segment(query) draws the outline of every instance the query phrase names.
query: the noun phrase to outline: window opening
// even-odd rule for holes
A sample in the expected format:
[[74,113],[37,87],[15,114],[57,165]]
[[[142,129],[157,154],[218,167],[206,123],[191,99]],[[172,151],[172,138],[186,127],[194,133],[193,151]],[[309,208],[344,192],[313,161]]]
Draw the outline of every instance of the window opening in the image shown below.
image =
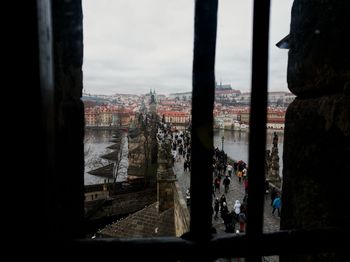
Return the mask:
[[[73,241],[78,247],[99,246],[102,242],[112,247],[136,247],[139,251],[148,246],[151,250],[162,246],[167,250],[174,246],[193,255],[196,247],[201,248],[211,246],[217,251],[220,244],[227,245],[237,244],[238,250],[227,249],[227,254],[234,256],[247,256],[249,260],[260,260],[262,255],[284,254],[291,253],[306,253],[333,250],[344,250],[344,243],[340,241],[345,234],[333,229],[301,231],[295,230],[263,234],[262,225],[262,218],[264,187],[264,176],[261,171],[265,169],[265,154],[267,95],[268,28],[269,12],[269,0],[265,1],[255,1],[254,10],[252,90],[250,128],[250,139],[249,162],[251,166],[250,173],[250,184],[248,190],[249,197],[248,202],[249,209],[247,218],[248,222],[246,235],[223,238],[211,238],[211,224],[208,218],[211,212],[208,202],[200,203],[199,195],[210,199],[211,173],[211,166],[202,173],[208,174],[201,182],[193,178],[190,195],[191,199],[191,233],[182,239],[176,238],[160,238],[139,240],[132,240],[114,239],[110,241],[103,239],[96,241],[87,240]],[[207,129],[204,133],[209,135],[212,131],[212,109],[215,85],[214,68],[217,5],[217,1],[196,1],[195,21],[196,25],[193,74],[194,86],[193,100],[194,108],[192,127],[193,151],[203,151],[204,160],[211,158],[212,142],[212,136],[207,141],[210,147],[202,148],[198,130]],[[205,108],[201,116],[199,109],[199,98],[205,105],[211,108]],[[194,162],[194,170],[201,171],[199,156]],[[247,250],[244,246],[251,247],[258,243],[262,244],[261,249]],[[213,258],[219,257],[211,251],[203,250],[203,254]],[[209,91],[206,95],[196,91],[204,83],[204,88]],[[297,252],[288,250],[285,244],[293,244]],[[152,125],[152,118],[145,118],[146,124]],[[205,219],[200,222],[198,214],[203,214]],[[53,33],[60,33],[58,25]],[[177,258],[183,257],[183,254],[175,254]],[[209,61],[201,65],[202,61]],[[326,241],[330,237],[331,243]],[[170,195],[165,191],[165,196]],[[200,225],[203,226],[200,232]],[[253,143],[255,152],[253,152]]]

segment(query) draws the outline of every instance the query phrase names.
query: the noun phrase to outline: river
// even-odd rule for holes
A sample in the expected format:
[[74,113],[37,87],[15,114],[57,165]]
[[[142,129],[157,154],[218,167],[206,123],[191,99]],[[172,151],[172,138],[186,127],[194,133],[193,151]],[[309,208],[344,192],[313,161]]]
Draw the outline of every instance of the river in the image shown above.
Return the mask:
[[[111,145],[115,144],[109,141],[112,139],[113,131],[111,130],[85,129],[84,148],[85,161],[84,182],[85,185],[98,184],[104,183],[105,178],[97,176],[91,175],[87,172],[94,169],[104,166],[112,162],[100,158],[101,155],[107,154],[113,151],[113,150],[106,148]],[[122,140],[122,149],[121,161],[119,162],[119,166],[117,178],[117,182],[124,181],[126,180],[128,164],[128,148],[127,137],[125,136]]]
[[[114,143],[109,142],[112,137],[112,130],[93,130],[87,129],[85,132],[85,165],[84,184],[86,185],[102,183],[104,182],[104,178],[88,174],[87,172],[91,170],[108,164],[110,162],[98,157],[109,152],[113,151],[106,148]],[[220,130],[214,130],[214,146],[221,149],[222,145],[222,136],[224,136],[224,150],[232,159],[245,161],[249,167],[248,158],[248,147],[249,133],[247,132]],[[278,132],[278,146],[280,161],[280,175],[282,175],[282,164],[283,142],[283,132]],[[271,150],[273,138],[273,131],[268,130],[267,135],[267,149]],[[118,181],[125,180],[126,176],[126,171],[123,167],[123,175],[118,175]],[[126,141],[123,152],[126,152],[123,157],[127,158],[127,145]]]
[[[214,147],[218,147],[221,151],[222,147],[222,136],[224,136],[224,145],[223,143],[224,150],[230,158],[237,160],[242,160],[249,165],[248,161],[249,141],[249,132],[234,131],[226,130],[214,130]],[[277,143],[278,148],[280,169],[280,176],[282,176],[282,168],[283,163],[282,159],[283,151],[283,147],[284,133],[280,131],[277,132],[278,136],[278,145]],[[266,149],[269,149],[271,153],[274,130],[267,130]]]

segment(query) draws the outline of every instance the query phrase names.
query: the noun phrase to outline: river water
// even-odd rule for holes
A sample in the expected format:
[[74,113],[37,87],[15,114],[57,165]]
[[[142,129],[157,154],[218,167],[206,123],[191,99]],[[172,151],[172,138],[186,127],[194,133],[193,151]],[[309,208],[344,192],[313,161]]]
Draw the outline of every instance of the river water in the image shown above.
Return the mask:
[[[105,178],[91,175],[87,173],[90,170],[109,164],[110,162],[99,157],[104,154],[110,153],[112,150],[106,148],[114,143],[109,142],[113,134],[111,130],[91,130],[87,129],[85,132],[85,173],[84,175],[85,185],[103,183]],[[249,133],[247,132],[220,130],[214,130],[214,146],[220,149],[222,148],[222,136],[224,136],[224,150],[232,159],[245,161],[249,167],[248,158],[248,147]],[[282,170],[283,138],[283,132],[278,132],[278,146],[280,161],[280,175],[282,175]],[[127,163],[123,159],[121,169],[117,181],[122,181],[126,179]],[[267,130],[267,143],[266,148],[271,150],[273,138],[273,131]],[[123,158],[127,159],[127,140],[125,136],[125,143],[123,143]]]
[[[96,169],[109,164],[113,162],[103,159],[101,159],[100,156],[112,152],[113,150],[106,148],[111,145],[115,144],[109,141],[112,139],[113,131],[111,130],[85,129],[84,150],[85,160],[84,183],[85,185],[98,184],[104,183],[104,180],[107,178],[91,175],[87,172],[91,170]],[[119,163],[118,173],[117,178],[117,182],[124,181],[126,180],[128,164],[128,148],[127,137],[125,136],[122,140],[122,149],[121,160]]]
[[[248,161],[249,141],[249,132],[245,131],[244,132],[240,131],[220,130],[214,130],[214,147],[218,147],[221,151],[222,147],[222,136],[224,136],[224,142],[223,144],[224,150],[228,155],[231,158],[235,160],[242,160],[249,165]],[[283,147],[284,133],[280,131],[277,132],[278,138],[278,145],[277,143],[278,148],[280,169],[280,176],[282,176],[282,167],[283,163],[282,159],[283,151]],[[274,131],[270,130],[267,130],[266,149],[269,149],[271,153],[273,138]]]

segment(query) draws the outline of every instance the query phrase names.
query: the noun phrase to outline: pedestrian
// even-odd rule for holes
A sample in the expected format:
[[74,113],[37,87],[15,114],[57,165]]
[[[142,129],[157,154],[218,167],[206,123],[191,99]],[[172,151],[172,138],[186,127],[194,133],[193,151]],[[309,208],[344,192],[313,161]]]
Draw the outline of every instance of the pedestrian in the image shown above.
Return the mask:
[[226,218],[227,220],[227,216],[229,212],[228,209],[226,202],[223,202],[221,208],[220,213],[221,211],[221,216],[225,223],[226,220],[227,222]]
[[239,181],[239,183],[241,183],[241,179],[243,175],[242,171],[238,171],[237,174]]
[[235,161],[233,164],[233,168],[235,175],[237,173],[238,169],[238,162]]
[[218,217],[219,208],[220,204],[219,199],[218,197],[215,198],[214,207],[215,214],[214,218],[217,219]]
[[188,188],[186,192],[186,201],[188,206],[190,206],[190,188]]
[[242,212],[246,214],[247,212],[247,203],[243,201],[241,204],[240,211],[241,209],[241,214]]
[[276,188],[274,187],[272,187],[271,192],[271,207],[273,204],[273,202],[277,195],[277,193],[278,193]]
[[267,200],[268,195],[270,192],[269,180],[267,179],[265,179],[265,200]]
[[230,182],[230,178],[227,176],[226,176],[223,181],[223,184],[225,189],[225,193],[228,193]]
[[247,180],[248,179],[247,172],[247,168],[245,168],[242,170],[242,174],[243,180]]
[[216,177],[214,181],[215,189],[215,193],[217,190],[220,194],[220,187],[221,179],[218,177]]
[[224,208],[223,207],[223,203],[226,203],[226,198],[224,194],[223,193],[220,199],[220,209]]
[[227,167],[227,169],[229,177],[231,177],[233,168],[232,165],[228,164]]
[[232,211],[228,213],[226,217],[226,221],[224,221],[225,227],[225,232],[228,233],[234,233],[235,231],[235,215],[234,211]]
[[187,172],[188,164],[187,160],[185,160],[183,166],[184,164],[184,172]]
[[265,179],[265,194],[269,194],[269,180],[267,179]]
[[239,200],[236,200],[234,205],[233,208],[236,215],[237,218],[238,216],[241,212],[241,204]]
[[243,183],[244,183],[245,194],[249,193],[248,192],[248,179],[244,179]]
[[280,216],[281,200],[279,195],[278,193],[275,199],[274,199],[272,207],[273,207],[272,213],[273,215],[275,211],[277,208],[279,218]]
[[241,212],[238,216],[239,226],[240,224],[239,231],[241,232],[245,232],[246,216],[244,212]]

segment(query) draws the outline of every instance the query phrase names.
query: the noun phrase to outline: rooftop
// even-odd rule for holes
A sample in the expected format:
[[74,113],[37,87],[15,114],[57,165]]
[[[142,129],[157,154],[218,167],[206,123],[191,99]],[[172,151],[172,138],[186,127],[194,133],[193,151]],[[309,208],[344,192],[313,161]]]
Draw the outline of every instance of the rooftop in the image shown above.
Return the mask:
[[104,237],[145,237],[168,236],[175,236],[174,219],[174,209],[172,208],[168,209],[160,214],[158,211],[158,202],[156,202],[121,220],[106,227],[98,232],[98,234]]

